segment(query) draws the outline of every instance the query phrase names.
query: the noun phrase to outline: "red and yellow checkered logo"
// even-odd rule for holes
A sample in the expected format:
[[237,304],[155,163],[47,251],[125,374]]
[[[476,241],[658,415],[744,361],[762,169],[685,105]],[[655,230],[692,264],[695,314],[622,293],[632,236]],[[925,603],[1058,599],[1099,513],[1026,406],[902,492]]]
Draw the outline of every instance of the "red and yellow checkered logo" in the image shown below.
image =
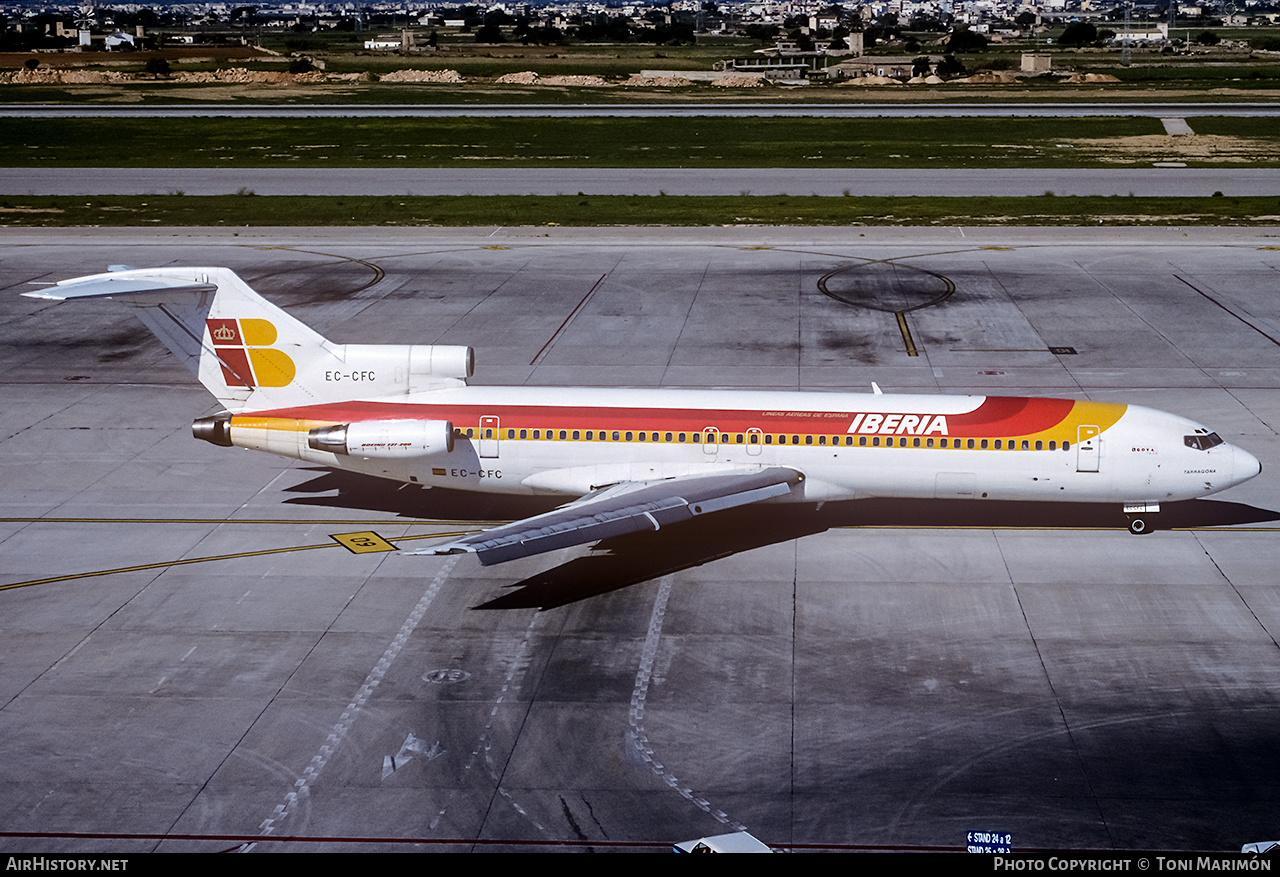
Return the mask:
[[296,374],[296,365],[288,355],[272,346],[277,340],[277,330],[270,321],[262,319],[211,319],[206,320],[208,334],[221,366],[225,382],[229,386],[253,388],[260,387],[283,387],[291,383]]

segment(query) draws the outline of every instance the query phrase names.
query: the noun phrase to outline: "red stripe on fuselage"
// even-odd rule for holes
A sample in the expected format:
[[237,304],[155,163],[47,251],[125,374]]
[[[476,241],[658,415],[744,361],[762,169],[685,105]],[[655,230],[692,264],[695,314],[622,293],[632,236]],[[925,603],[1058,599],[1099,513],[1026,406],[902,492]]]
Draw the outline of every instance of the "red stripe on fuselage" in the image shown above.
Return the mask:
[[[478,405],[403,403],[379,400],[345,402],[248,413],[244,418],[277,418],[330,423],[411,419],[450,421],[460,428],[478,426],[482,417],[497,415],[501,429],[630,430],[692,432],[714,429],[724,432],[745,432],[753,428],[768,433],[845,434],[858,411],[753,411],[718,409],[580,407],[536,405]],[[1070,400],[1012,397],[986,397],[976,409],[966,413],[946,414],[947,435],[960,437],[996,435],[1014,437],[1042,432],[1062,422],[1069,415],[1075,402]],[[925,425],[937,412],[914,411]]]
[[968,430],[959,433],[953,426],[952,435],[1005,434],[1019,436],[1045,431],[1062,422],[1070,413],[1075,403],[1071,400],[1021,397],[986,397],[982,405],[971,413],[947,418],[949,422]]

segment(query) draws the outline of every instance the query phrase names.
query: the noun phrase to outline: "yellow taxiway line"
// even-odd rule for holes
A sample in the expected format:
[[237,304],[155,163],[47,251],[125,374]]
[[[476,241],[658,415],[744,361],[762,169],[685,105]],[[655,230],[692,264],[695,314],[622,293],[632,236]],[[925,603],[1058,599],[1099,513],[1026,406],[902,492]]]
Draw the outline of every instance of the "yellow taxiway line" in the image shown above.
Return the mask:
[[[60,575],[0,585],[0,591],[74,580],[226,560],[329,548],[342,547],[353,553],[367,553],[393,550],[396,542],[440,538],[455,538],[475,533],[481,529],[478,524],[469,529],[385,538],[371,531],[354,533],[332,534],[330,542],[161,561],[152,563]],[[65,523],[190,523],[213,524],[247,523],[264,524],[378,524],[387,525],[387,521],[336,521],[186,519],[0,518],[0,522]],[[928,529],[1009,531],[1018,530],[1083,530],[1112,531],[1121,529],[1114,527],[1040,527],[997,525],[954,525],[868,524],[838,526],[830,529],[852,530],[869,529],[924,530]],[[1280,527],[1170,527],[1166,532],[1190,532],[1271,533],[1280,532]],[[468,525],[476,522],[434,522],[436,524]]]
[[[0,591],[22,588],[45,584],[96,577],[217,561],[327,548],[348,547],[339,540],[325,543],[250,551],[194,558],[177,559],[125,567],[74,573],[1,585]],[[476,528],[458,531],[393,537],[387,542],[394,542],[436,538],[449,538],[462,536],[477,532]]]

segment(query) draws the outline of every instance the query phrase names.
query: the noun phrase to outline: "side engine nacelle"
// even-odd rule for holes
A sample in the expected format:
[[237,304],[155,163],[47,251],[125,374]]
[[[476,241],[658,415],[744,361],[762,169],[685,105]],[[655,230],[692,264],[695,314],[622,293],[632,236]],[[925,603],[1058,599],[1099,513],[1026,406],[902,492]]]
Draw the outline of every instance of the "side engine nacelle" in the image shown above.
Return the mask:
[[308,433],[307,442],[310,449],[348,456],[375,459],[401,459],[440,455],[452,452],[454,445],[453,424],[447,421],[392,420],[350,423],[312,429]]

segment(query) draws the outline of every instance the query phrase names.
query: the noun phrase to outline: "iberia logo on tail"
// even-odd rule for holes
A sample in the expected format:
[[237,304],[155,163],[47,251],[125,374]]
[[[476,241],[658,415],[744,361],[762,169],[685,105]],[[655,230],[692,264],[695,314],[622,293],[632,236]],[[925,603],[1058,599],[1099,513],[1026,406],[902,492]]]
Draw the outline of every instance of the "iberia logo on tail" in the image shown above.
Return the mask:
[[217,357],[221,365],[224,379],[228,387],[283,387],[291,383],[296,374],[296,366],[292,359],[284,352],[271,347],[277,340],[276,326],[268,320],[252,318],[240,319],[211,319],[206,320],[207,330]]

